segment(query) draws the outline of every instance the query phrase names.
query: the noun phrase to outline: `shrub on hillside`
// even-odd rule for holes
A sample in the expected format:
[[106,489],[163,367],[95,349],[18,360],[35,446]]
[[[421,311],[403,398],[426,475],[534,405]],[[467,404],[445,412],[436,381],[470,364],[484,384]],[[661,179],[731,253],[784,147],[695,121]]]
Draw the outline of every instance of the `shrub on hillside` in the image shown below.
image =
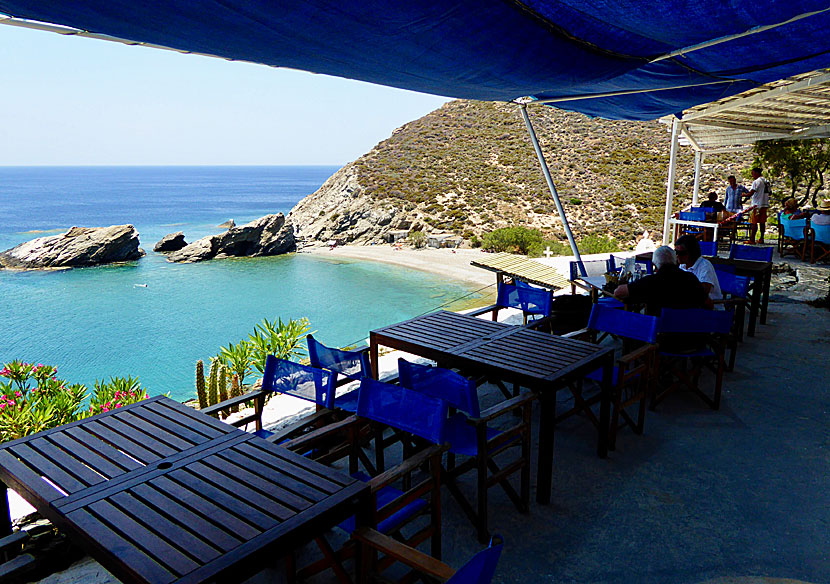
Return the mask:
[[509,227],[497,229],[482,236],[482,248],[487,251],[516,253],[527,254],[532,245],[542,245],[543,239],[542,233],[539,230],[522,227]]
[[605,236],[597,235],[588,235],[580,241],[578,246],[581,253],[586,254],[591,254],[615,252],[620,250],[620,246],[616,239]]
[[535,243],[531,245],[528,251],[528,257],[543,257],[545,250],[549,247],[553,256],[571,255],[570,247],[566,244],[557,240],[544,240],[537,244]]
[[427,242],[426,234],[422,231],[411,231],[407,238],[412,242],[414,247],[419,249],[425,247]]

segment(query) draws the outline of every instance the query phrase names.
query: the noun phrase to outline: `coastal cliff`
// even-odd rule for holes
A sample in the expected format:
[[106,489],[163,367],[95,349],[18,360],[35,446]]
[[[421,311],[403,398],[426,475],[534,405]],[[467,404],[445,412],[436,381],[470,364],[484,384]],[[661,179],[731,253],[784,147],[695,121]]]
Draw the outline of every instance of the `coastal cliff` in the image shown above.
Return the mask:
[[[540,229],[550,237],[564,238],[563,229],[517,107],[510,104],[456,100],[394,131],[392,135],[359,159],[341,168],[317,191],[299,202],[288,216],[298,237],[307,242],[375,243],[408,230],[456,234],[469,239],[500,227],[521,226]],[[670,141],[666,126],[655,122],[627,122],[603,120],[547,107],[532,107],[530,113],[565,210],[577,239],[592,234],[611,235],[624,244],[633,244],[646,231],[662,230]],[[727,174],[739,174],[753,163],[751,153],[708,156],[703,167],[700,194],[714,190],[722,195]],[[681,150],[678,168],[676,207],[690,201],[694,175],[692,150]]]

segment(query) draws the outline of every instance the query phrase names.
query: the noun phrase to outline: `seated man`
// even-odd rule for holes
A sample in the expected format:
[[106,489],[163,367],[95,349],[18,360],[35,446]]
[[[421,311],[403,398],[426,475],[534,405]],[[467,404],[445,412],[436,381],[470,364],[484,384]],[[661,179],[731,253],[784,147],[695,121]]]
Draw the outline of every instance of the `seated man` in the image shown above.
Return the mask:
[[713,209],[715,213],[718,213],[726,210],[726,207],[720,202],[717,199],[718,196],[716,192],[710,192],[707,200],[703,202],[702,206]]
[[660,246],[653,253],[652,262],[656,269],[656,273],[629,284],[618,286],[614,292],[615,298],[628,302],[645,304],[647,313],[654,316],[660,316],[662,308],[704,308],[706,295],[702,285],[694,274],[681,270],[678,266],[675,252],[668,246]]
[[824,199],[820,205],[814,210],[803,210],[792,214],[789,218],[793,220],[804,218],[809,218],[811,223],[815,225],[826,225],[830,224],[830,199]]
[[677,239],[675,246],[675,252],[681,268],[695,275],[702,285],[706,295],[706,308],[714,308],[714,302],[723,298],[715,268],[708,259],[701,257],[701,252],[698,240],[693,235],[684,235]]

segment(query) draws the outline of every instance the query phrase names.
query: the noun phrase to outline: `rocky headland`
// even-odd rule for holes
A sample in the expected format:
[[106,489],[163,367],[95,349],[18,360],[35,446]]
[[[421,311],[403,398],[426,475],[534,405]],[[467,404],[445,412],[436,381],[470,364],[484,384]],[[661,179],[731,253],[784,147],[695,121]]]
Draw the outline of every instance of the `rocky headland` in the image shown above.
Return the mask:
[[189,263],[231,257],[252,257],[278,255],[296,250],[293,227],[281,212],[264,216],[240,227],[232,227],[223,233],[204,237],[168,255],[167,260],[171,262]]
[[[457,100],[405,125],[360,158],[339,170],[317,191],[299,202],[289,214],[298,238],[307,243],[335,241],[339,243],[367,244],[393,240],[413,230],[429,234],[454,234],[469,239],[500,227],[519,226],[541,229],[547,237],[564,239],[563,229],[517,107],[511,104]],[[665,126],[657,122],[608,121],[547,107],[533,107],[530,113],[576,239],[595,234],[614,236],[623,245],[633,245],[645,231],[661,231],[669,156],[670,137]],[[752,153],[711,155],[704,162],[700,192],[724,192],[728,173],[739,176],[752,165]],[[676,208],[691,201],[694,171],[692,150],[684,147],[679,157]]]
[[44,269],[94,266],[118,262],[137,260],[145,254],[139,247],[138,231],[131,225],[114,225],[107,227],[73,227],[63,234],[38,238],[18,245],[0,253],[0,267],[12,269]]

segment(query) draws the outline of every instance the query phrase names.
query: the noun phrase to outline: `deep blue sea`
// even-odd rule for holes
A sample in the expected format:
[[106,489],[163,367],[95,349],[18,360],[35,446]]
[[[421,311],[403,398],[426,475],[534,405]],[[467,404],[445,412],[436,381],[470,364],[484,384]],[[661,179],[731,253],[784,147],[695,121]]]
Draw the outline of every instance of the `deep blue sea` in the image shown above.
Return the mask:
[[128,265],[54,271],[0,272],[0,363],[16,358],[58,366],[60,377],[92,386],[94,380],[116,375],[137,375],[151,394],[167,393],[180,401],[194,396],[195,361],[215,355],[221,346],[245,337],[263,319],[308,317],[317,335],[324,343],[343,346],[365,339],[371,329],[411,317],[470,294],[471,288],[424,273],[382,264],[296,254],[267,258],[217,260],[195,264],[171,264],[151,249],[164,234],[183,230],[188,242],[222,230],[216,226],[232,218],[239,225],[269,213],[288,212],[298,200],[318,189],[337,167],[0,167],[0,251],[32,238],[60,233],[72,226],[101,226],[130,223],[137,227],[146,256]]

